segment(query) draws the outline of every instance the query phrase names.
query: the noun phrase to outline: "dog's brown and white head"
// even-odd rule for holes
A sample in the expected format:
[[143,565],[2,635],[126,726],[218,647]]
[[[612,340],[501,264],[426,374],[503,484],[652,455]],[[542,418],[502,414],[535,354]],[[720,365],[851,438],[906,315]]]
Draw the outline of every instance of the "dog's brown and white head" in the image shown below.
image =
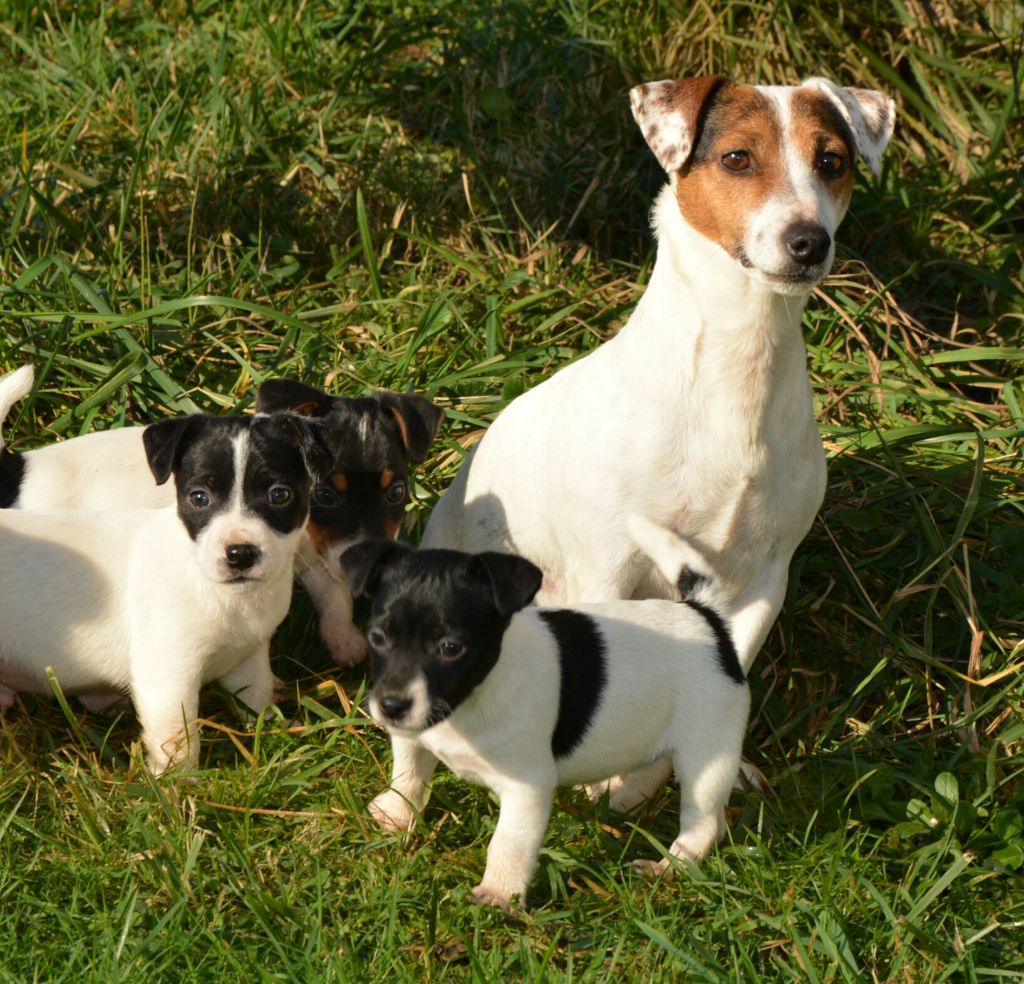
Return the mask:
[[719,76],[642,83],[630,92],[633,114],[655,156],[671,178],[680,215],[693,229],[720,247],[748,276],[781,294],[806,293],[828,273],[834,258],[834,233],[849,204],[853,183],[853,162],[858,155],[877,175],[882,153],[892,133],[895,114],[893,100],[879,92],[838,86],[823,78],[812,78],[797,86],[754,86],[738,84]]

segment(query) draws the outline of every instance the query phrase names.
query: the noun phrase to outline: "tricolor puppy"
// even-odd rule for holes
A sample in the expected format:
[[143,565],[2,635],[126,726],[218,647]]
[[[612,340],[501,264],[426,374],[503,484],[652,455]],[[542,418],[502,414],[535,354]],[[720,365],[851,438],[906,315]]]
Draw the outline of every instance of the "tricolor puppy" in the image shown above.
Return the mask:
[[[339,556],[344,549],[361,538],[396,536],[408,501],[408,462],[421,462],[438,431],[443,413],[420,396],[384,392],[361,398],[334,397],[311,387],[285,380],[269,380],[257,392],[257,412],[289,410],[318,419],[323,440],[331,454],[331,462],[313,490],[307,533],[300,545],[295,569],[318,609],[320,633],[335,662],[346,667],[366,658],[366,640],[352,622],[352,597],[340,574]],[[171,489],[154,483],[143,451],[143,428],[133,427],[93,433],[19,454],[0,448],[0,508],[47,509],[105,509],[113,502],[130,502],[138,508],[157,508],[174,503]],[[0,379],[0,423],[13,403],[32,389],[32,368],[26,366]]]
[[850,202],[857,156],[875,173],[893,126],[893,102],[878,92],[844,88],[817,77],[795,87],[759,87],[709,77],[641,84],[631,91],[633,115],[669,179],[653,209],[658,252],[650,283],[625,327],[615,338],[511,403],[493,423],[429,518],[422,545],[471,551],[498,550],[526,556],[544,572],[539,603],[563,604],[619,598],[669,596],[674,586],[636,553],[624,517],[636,513],[687,538],[710,560],[743,670],[749,668],[782,604],[791,556],[813,521],[825,488],[825,460],[813,410],[800,318],[809,295],[833,265],[835,231]]
[[672,857],[700,861],[724,833],[724,807],[738,769],[749,704],[748,688],[726,625],[715,609],[710,581],[694,576],[707,568],[699,554],[673,533],[634,516],[629,532],[669,582],[678,583],[687,600],[608,601],[565,609],[526,608],[540,585],[541,573],[531,562],[513,555],[432,550],[415,551],[384,541],[359,543],[343,555],[342,564],[353,590],[373,598],[368,633],[373,688],[369,704],[372,717],[390,731],[394,760],[390,788],[371,802],[370,812],[385,829],[410,829],[425,800],[426,788],[438,759],[458,774],[489,787],[500,799],[499,821],[487,852],[486,871],[474,894],[478,901],[508,908],[516,895],[524,902],[547,825],[555,786],[601,780],[616,772],[643,770],[662,756],[669,755],[680,787],[680,830],[665,859],[642,866],[657,875],[667,871]]
[[150,425],[140,433],[151,479],[162,486],[173,476],[174,505],[160,509],[132,509],[136,501],[113,497],[107,504],[121,512],[0,510],[0,706],[10,706],[17,691],[49,693],[48,668],[67,694],[129,693],[138,714],[149,768],[159,774],[174,766],[193,767],[198,763],[197,715],[200,686],[217,679],[255,711],[272,702],[273,682],[269,660],[269,639],[289,609],[294,555],[303,534],[313,480],[328,463],[315,423],[291,414],[254,417],[181,417]]
[[340,556],[351,545],[361,540],[375,538],[393,539],[398,535],[409,499],[409,462],[421,463],[436,436],[443,416],[442,411],[422,396],[383,391],[361,398],[335,397],[317,389],[290,380],[270,380],[259,386],[256,411],[290,410],[319,420],[334,457],[322,480],[314,486],[306,537],[302,542],[297,560],[298,574],[318,610],[320,635],[336,663],[345,667],[366,659],[366,639],[352,622],[352,595],[341,573]]

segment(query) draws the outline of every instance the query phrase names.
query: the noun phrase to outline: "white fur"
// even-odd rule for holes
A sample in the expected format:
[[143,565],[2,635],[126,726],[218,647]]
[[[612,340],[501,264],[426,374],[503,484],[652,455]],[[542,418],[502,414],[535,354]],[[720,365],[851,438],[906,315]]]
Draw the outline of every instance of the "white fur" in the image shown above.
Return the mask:
[[[791,557],[810,527],[825,492],[825,459],[815,420],[800,320],[812,285],[773,281],[782,227],[803,216],[833,233],[843,214],[803,163],[790,154],[781,193],[748,219],[745,243],[755,265],[747,268],[684,221],[673,193],[676,172],[658,197],[652,216],[659,249],[651,280],[626,326],[610,341],[512,402],[490,427],[430,516],[422,545],[476,551],[495,549],[519,553],[538,564],[546,576],[537,603],[558,604],[670,595],[670,587],[635,550],[624,517],[635,512],[688,538],[708,557],[720,589],[744,670],[750,667],[782,605]],[[845,90],[817,78],[808,82],[832,98],[850,120],[860,153],[875,168],[892,128],[892,102],[879,94]],[[779,107],[785,124],[791,87],[768,87],[764,91]],[[662,117],[657,132],[666,140],[681,129]],[[679,163],[673,149],[659,144],[659,158]],[[634,94],[634,112],[643,100],[640,86]],[[665,83],[647,83],[656,96]],[[637,112],[641,127],[653,122]]]
[[[148,765],[157,775],[173,767],[194,768],[198,761],[198,696],[201,685],[216,679],[256,711],[273,702],[273,681],[269,660],[269,641],[290,604],[294,552],[301,533],[277,534],[252,517],[240,516],[238,510],[201,544],[193,543],[173,508],[110,512],[0,510],[0,704],[9,705],[15,691],[50,692],[45,670],[51,667],[61,688],[69,694],[107,693],[112,690],[129,692],[140,721]],[[263,550],[259,565],[246,571],[247,581],[231,583],[207,552],[236,532]]]
[[[665,859],[643,868],[658,875],[668,871],[672,857],[700,861],[724,833],[724,807],[737,772],[749,705],[748,688],[725,675],[718,662],[716,638],[705,617],[686,604],[654,599],[643,601],[617,600],[573,607],[592,616],[605,642],[607,681],[601,700],[580,743],[563,759],[554,758],[550,743],[558,715],[560,682],[558,645],[539,609],[530,608],[515,614],[504,636],[498,663],[477,689],[442,722],[423,731],[391,729],[394,760],[390,787],[371,802],[370,812],[386,830],[410,829],[424,802],[426,789],[438,759],[459,775],[493,789],[501,802],[498,824],[488,849],[486,871],[474,894],[478,901],[509,907],[514,896],[525,898],[548,822],[555,786],[600,780],[615,772],[650,769],[663,756],[669,756],[679,784],[681,803],[680,830]],[[628,522],[642,548],[649,547],[666,579],[675,581],[682,565],[701,567],[699,551],[641,520]],[[406,695],[413,698],[417,714],[430,703],[424,677],[417,677]],[[385,722],[371,699],[371,714]]]

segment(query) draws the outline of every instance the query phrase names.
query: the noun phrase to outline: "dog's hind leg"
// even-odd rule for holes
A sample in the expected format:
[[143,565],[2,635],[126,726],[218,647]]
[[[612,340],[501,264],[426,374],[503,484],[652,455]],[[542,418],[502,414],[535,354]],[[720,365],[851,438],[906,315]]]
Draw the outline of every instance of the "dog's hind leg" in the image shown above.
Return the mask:
[[649,764],[599,783],[592,784],[587,787],[588,796],[595,802],[607,794],[609,809],[621,813],[631,813],[658,793],[668,781],[672,772],[671,758],[666,755],[658,758]]

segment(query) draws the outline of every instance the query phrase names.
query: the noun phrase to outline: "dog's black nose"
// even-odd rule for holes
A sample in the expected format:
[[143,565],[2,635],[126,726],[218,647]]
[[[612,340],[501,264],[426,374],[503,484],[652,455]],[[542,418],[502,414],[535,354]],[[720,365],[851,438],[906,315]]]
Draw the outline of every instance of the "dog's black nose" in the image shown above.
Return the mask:
[[814,266],[823,262],[827,256],[831,243],[831,238],[828,232],[819,225],[810,223],[799,223],[790,227],[785,234],[785,244],[790,256],[798,263],[804,266]]
[[226,547],[225,553],[227,565],[235,570],[242,571],[250,569],[259,559],[260,551],[256,545],[245,543],[231,544]]
[[412,706],[413,702],[410,698],[389,695],[379,698],[378,704],[382,713],[388,718],[396,721],[401,719],[409,710]]

